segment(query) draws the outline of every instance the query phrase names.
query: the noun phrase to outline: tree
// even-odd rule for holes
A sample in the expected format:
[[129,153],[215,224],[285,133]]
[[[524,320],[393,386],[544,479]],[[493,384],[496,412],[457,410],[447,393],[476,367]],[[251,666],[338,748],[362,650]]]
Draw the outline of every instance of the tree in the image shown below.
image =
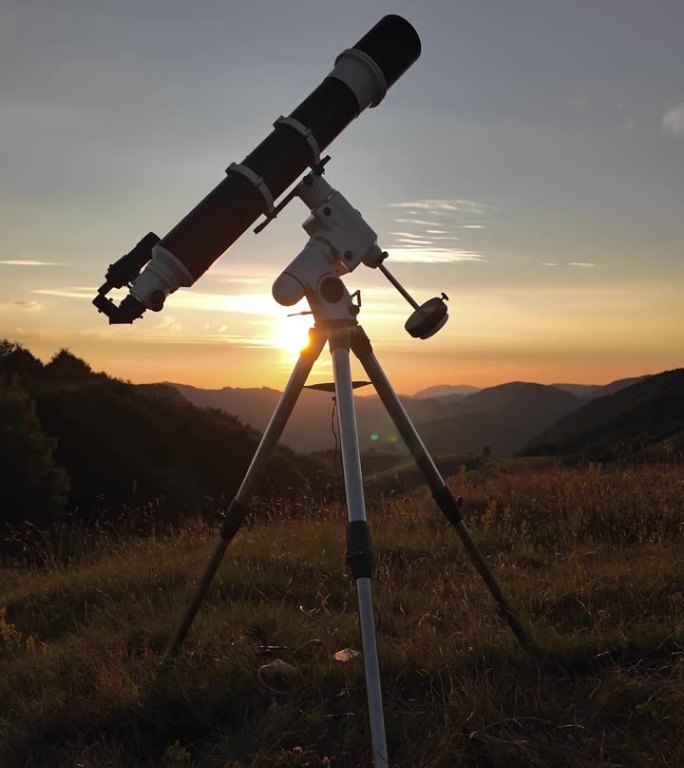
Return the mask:
[[72,354],[68,349],[62,348],[52,358],[45,368],[45,371],[51,379],[63,382],[68,382],[75,383],[89,379],[92,375],[92,370],[86,362]]
[[36,358],[18,342],[10,342],[7,338],[0,341],[0,377],[14,376],[29,377],[35,377],[41,374],[43,366],[41,362]]
[[36,413],[35,404],[15,378],[0,379],[0,499],[2,503],[1,521],[12,525],[25,519],[42,525],[57,518],[62,510],[69,483],[67,474],[54,463],[55,442],[43,433]]

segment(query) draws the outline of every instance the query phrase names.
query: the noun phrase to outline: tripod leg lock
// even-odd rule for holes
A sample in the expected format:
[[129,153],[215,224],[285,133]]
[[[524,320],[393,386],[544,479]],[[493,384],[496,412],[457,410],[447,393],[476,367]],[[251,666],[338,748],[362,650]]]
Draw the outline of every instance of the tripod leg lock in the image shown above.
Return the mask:
[[360,578],[371,578],[374,568],[374,561],[369,527],[366,520],[348,522],[347,529],[347,561],[352,577],[356,580]]
[[237,533],[245,519],[247,515],[251,510],[247,505],[241,503],[234,497],[230,503],[226,512],[225,517],[220,529],[220,535],[223,540],[227,542],[231,541]]
[[456,525],[462,520],[461,509],[463,501],[461,497],[455,498],[446,485],[444,487],[432,493],[434,499],[445,516],[452,524]]

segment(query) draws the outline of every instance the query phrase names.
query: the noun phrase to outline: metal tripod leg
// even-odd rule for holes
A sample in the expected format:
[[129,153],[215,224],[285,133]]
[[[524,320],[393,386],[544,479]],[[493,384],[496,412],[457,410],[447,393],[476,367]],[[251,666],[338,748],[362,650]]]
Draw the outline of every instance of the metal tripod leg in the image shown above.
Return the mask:
[[347,540],[348,544],[347,557],[351,572],[356,584],[371,733],[374,768],[388,768],[388,762],[378,656],[374,620],[371,585],[373,565],[371,544],[366,515],[356,422],[354,408],[349,346],[349,329],[345,328],[332,333],[330,339],[338,414],[339,427],[348,517]]
[[516,638],[525,650],[530,651],[534,648],[524,629],[511,608],[485,558],[470,533],[461,516],[460,509],[460,501],[454,498],[424,445],[420,437],[373,353],[370,341],[361,327],[357,326],[351,332],[351,348],[360,361],[377,392],[385,408],[426,479],[435,500],[446,517],[455,528],[473,564],[485,583]]
[[226,548],[241,526],[248,512],[247,502],[258,485],[309,374],[325,343],[327,337],[326,332],[314,327],[309,332],[310,339],[308,347],[302,350],[285,389],[268,424],[253,458],[236,495],[229,505],[217,544],[171,642],[165,654],[165,660],[169,660],[177,654],[223,558]]

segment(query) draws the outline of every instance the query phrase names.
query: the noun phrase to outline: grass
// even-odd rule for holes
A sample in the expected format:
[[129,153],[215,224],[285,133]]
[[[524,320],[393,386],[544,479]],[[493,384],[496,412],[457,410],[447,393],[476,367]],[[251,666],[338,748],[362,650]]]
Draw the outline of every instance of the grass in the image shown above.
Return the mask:
[[[486,590],[468,562],[456,536],[422,491],[403,498],[385,496],[369,510],[377,561],[374,595],[391,765],[421,768],[547,766],[680,766],[684,764],[684,468],[666,465],[573,469],[491,466],[455,477],[453,490],[466,498],[465,516],[517,611],[542,651],[536,658],[526,655],[497,616]],[[42,542],[40,564],[13,563],[0,571],[0,764],[5,768],[130,768],[263,768],[279,766],[358,768],[371,765],[362,661],[336,662],[331,655],[346,647],[360,650],[354,585],[344,570],[344,511],[332,508],[294,512],[282,505],[264,512],[269,521],[244,528],[229,549],[215,583],[173,668],[159,667],[164,647],[213,545],[214,533],[198,523],[175,535],[132,536],[114,529],[99,533],[77,529]],[[278,670],[276,658],[290,665]]]

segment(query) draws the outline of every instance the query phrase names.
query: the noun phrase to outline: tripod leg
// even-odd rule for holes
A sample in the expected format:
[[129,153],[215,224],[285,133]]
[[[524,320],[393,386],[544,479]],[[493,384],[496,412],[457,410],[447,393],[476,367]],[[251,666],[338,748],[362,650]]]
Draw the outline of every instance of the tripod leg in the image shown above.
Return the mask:
[[181,620],[165,655],[167,661],[176,655],[179,650],[220,564],[228,545],[240,528],[249,510],[247,503],[262,477],[271,455],[274,450],[311,370],[325,343],[326,333],[314,327],[309,334],[310,339],[309,346],[302,350],[286,387],[266,428],[253,458],[236,495],[229,505],[220,533],[220,538]]
[[460,500],[454,498],[428,452],[415,428],[374,355],[370,341],[361,327],[357,327],[352,330],[351,346],[374,386],[383,404],[426,479],[436,503],[457,532],[474,566],[482,578],[515,636],[525,650],[533,650],[533,646],[521,624],[512,610],[484,556],[477,545],[461,517],[460,508]]
[[370,536],[366,519],[365,506],[355,414],[349,352],[349,333],[348,328],[332,333],[330,342],[333,366],[348,517],[347,540],[347,561],[356,584],[371,733],[374,768],[388,768],[388,762],[377,646],[374,621],[371,585],[373,563]]

